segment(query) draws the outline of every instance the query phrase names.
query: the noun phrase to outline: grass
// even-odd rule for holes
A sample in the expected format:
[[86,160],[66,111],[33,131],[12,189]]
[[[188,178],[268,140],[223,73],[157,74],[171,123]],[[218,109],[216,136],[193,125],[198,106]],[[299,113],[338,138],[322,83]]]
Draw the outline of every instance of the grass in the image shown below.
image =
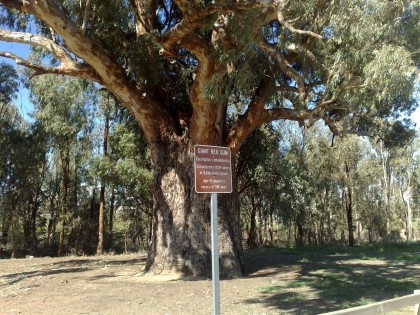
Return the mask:
[[[353,307],[372,303],[410,294],[415,290],[420,288],[420,243],[415,243],[399,244],[379,244],[363,247],[346,248],[320,247],[308,247],[296,249],[262,249],[271,259],[267,264],[279,270],[293,269],[299,272],[290,280],[284,281],[280,279],[257,289],[264,295],[266,304],[276,305],[282,311],[300,308],[300,314],[314,314]],[[251,261],[259,256],[258,251],[254,253],[246,253]],[[303,307],[305,303],[312,306],[307,308]]]

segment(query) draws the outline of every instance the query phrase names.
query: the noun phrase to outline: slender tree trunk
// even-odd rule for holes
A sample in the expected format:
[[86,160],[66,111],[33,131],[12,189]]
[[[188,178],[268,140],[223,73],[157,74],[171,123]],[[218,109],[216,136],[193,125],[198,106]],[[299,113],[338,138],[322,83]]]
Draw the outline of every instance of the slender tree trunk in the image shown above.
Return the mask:
[[262,212],[260,207],[257,207],[258,215],[259,233],[259,244],[263,244],[264,241],[263,240],[264,235],[263,228],[263,221]]
[[[105,191],[105,181],[103,177],[101,180],[99,207],[98,236],[97,251],[98,256],[103,253],[104,239],[104,225]],[[105,109],[105,120],[103,136],[103,158],[106,159],[108,155],[108,144],[109,128],[110,114],[108,109]],[[108,100],[108,106],[109,104],[109,98]]]
[[[185,140],[179,141],[175,140],[170,143],[155,144],[151,147],[154,158],[154,205],[152,238],[147,261],[146,270],[155,273],[175,272],[185,274],[211,276],[210,202],[209,194],[196,194],[194,187],[194,173],[193,146]],[[219,194],[218,202],[219,228],[218,232],[221,276],[230,276],[239,275],[245,271],[240,239],[240,225],[238,221],[238,204],[235,193],[231,194]]]
[[346,218],[347,210],[347,193],[345,187],[342,187],[341,192],[342,190],[342,223],[343,223],[341,227],[341,236],[340,240],[343,245],[346,243],[345,232],[345,223],[347,222]]
[[61,227],[59,239],[58,250],[58,256],[61,256],[63,254],[64,246],[64,241],[66,224],[67,206],[67,200],[69,181],[69,157],[68,148],[60,150],[61,162],[63,176],[62,189],[62,194],[61,217]]
[[49,197],[50,205],[49,209],[50,211],[50,217],[48,221],[46,240],[45,244],[48,249],[48,250],[52,250],[51,245],[55,240],[56,222],[55,218],[56,212],[54,201],[58,193],[58,189],[59,189],[57,185],[58,181],[58,175],[56,171],[56,179],[50,181],[49,188],[50,193]]
[[270,243],[273,244],[274,238],[274,234],[273,227],[274,229],[273,218],[273,208],[274,207],[270,206],[269,215],[269,231],[270,239]]
[[98,224],[98,240],[97,245],[96,254],[99,255],[103,254],[104,234],[104,223],[105,193],[105,188],[104,184],[101,184],[100,193],[99,205]]
[[150,218],[149,221],[149,227],[148,242],[150,244],[152,240],[153,232],[153,218]]
[[12,227],[11,225],[12,231],[12,253],[11,257],[14,258],[18,257],[17,256],[18,244],[18,238],[19,234],[18,231],[19,225],[18,221],[19,219],[17,216],[17,214],[13,214],[12,219]]
[[256,234],[256,220],[257,206],[255,202],[255,198],[256,197],[252,196],[252,206],[250,222],[250,226],[248,236],[247,244],[249,249],[252,249],[257,247],[256,240],[257,235]]
[[52,197],[50,197],[50,217],[48,221],[46,237],[46,245],[48,248],[53,241],[53,236],[55,232],[55,217],[54,198]]
[[321,245],[325,245],[325,230],[324,223],[325,225],[325,220],[327,217],[328,231],[328,242],[331,242],[332,235],[332,231],[330,231],[331,226],[330,215],[330,206],[329,208],[330,202],[330,190],[328,184],[326,187],[325,185],[324,204],[324,211],[322,217],[320,228],[320,236],[319,240]]
[[408,198],[404,197],[404,193],[402,189],[400,187],[400,196],[405,209],[404,208],[405,218],[405,223],[406,237],[407,241],[412,240],[413,238],[413,233],[412,214],[412,210],[410,200],[411,191],[411,187],[409,185],[407,189],[405,192]]
[[335,239],[333,235],[332,222],[332,216],[331,211],[332,210],[328,209],[327,217],[328,231],[328,241],[330,245]]
[[32,200],[26,204],[24,208],[23,215],[23,229],[24,243],[24,247],[25,251],[29,251],[27,250],[31,248],[31,212],[32,204]]
[[113,238],[113,231],[114,215],[115,193],[115,189],[116,188],[112,187],[111,192],[110,204],[109,213],[108,236],[108,242],[107,240],[108,245],[108,249],[112,248]]
[[390,205],[391,195],[391,169],[389,156],[389,152],[386,152],[383,146],[383,142],[381,139],[380,144],[381,155],[383,174],[383,197],[385,208],[386,221],[386,225],[387,235],[391,234],[391,209]]
[[324,224],[326,212],[325,209],[321,214],[319,225],[318,235],[319,245],[323,246],[324,244]]
[[3,250],[6,251],[7,246],[9,238],[10,229],[12,224],[11,220],[11,215],[7,213],[3,216],[2,217],[2,241],[1,245]]
[[291,220],[288,220],[287,225],[287,248],[290,248],[291,246]]
[[352,197],[352,190],[351,183],[350,170],[347,161],[345,161],[345,169],[347,185],[347,202],[346,206],[347,214],[348,234],[348,243],[350,247],[354,247],[354,243],[353,222],[353,218]]
[[298,247],[302,247],[304,244],[304,231],[302,223],[299,222],[297,225],[297,230],[298,234],[297,235],[296,244]]
[[32,252],[35,252],[37,248],[38,244],[38,242],[36,230],[36,220],[38,212],[39,206],[39,201],[38,203],[39,195],[39,191],[35,196],[31,211],[31,220],[30,227],[32,243],[32,249],[31,247]]

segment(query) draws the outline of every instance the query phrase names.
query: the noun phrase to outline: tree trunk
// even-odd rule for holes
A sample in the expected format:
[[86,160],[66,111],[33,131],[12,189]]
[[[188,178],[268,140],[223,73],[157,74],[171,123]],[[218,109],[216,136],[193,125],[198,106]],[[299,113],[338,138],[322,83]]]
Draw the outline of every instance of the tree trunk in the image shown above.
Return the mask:
[[296,246],[299,247],[303,247],[304,243],[304,231],[302,223],[298,222],[300,223],[297,223],[298,233],[296,239]]
[[256,229],[256,221],[257,205],[256,205],[254,196],[252,196],[252,206],[250,226],[249,231],[247,243],[249,249],[252,249],[257,247],[256,238],[257,238]]
[[[54,201],[58,193],[59,188],[58,183],[58,172],[56,172],[56,176],[55,180],[50,180],[49,187],[50,194],[48,198],[49,198],[50,205],[49,207],[50,213],[50,217],[48,221],[47,231],[46,235],[45,248],[52,251],[52,249],[51,245],[55,242],[56,220],[56,210]],[[54,183],[54,188],[53,186]]]
[[405,222],[405,230],[406,240],[408,241],[413,240],[413,231],[412,214],[412,210],[410,200],[411,192],[411,188],[409,185],[406,191],[405,192],[406,196],[405,198],[404,193],[401,188],[399,189],[402,202],[404,206]]
[[345,167],[347,186],[347,200],[346,207],[347,213],[348,233],[348,243],[350,247],[354,247],[354,242],[353,223],[353,219],[352,198],[352,190],[351,185],[350,170],[347,161],[345,161]]
[[[194,187],[194,172],[193,147],[191,143],[184,140],[174,141],[170,143],[162,143],[151,145],[152,155],[154,159],[154,200],[152,237],[147,260],[146,270],[155,273],[168,273],[172,272],[190,275],[211,276],[210,202],[209,194],[196,194]],[[240,239],[240,227],[238,219],[236,194],[219,194],[218,210],[219,216],[219,240],[220,272],[221,276],[238,276],[245,271],[243,256]]]
[[67,200],[69,181],[69,157],[68,146],[65,150],[61,149],[60,152],[62,172],[63,172],[62,193],[61,218],[61,227],[59,239],[58,256],[60,256],[63,254],[64,240],[66,223],[67,207]]
[[264,243],[264,239],[263,241],[264,236],[263,227],[263,219],[262,214],[261,207],[257,207],[258,212],[259,226],[259,244],[263,245]]
[[105,201],[105,188],[104,184],[101,184],[100,193],[99,207],[98,222],[98,238],[96,254],[99,255],[103,254],[104,234],[104,221]]
[[331,244],[335,241],[333,234],[332,223],[332,214],[330,210],[328,209],[327,215],[328,233],[328,243]]
[[11,219],[11,215],[6,213],[2,217],[2,230],[1,234],[2,238],[1,244],[1,248],[0,252],[4,250],[6,252],[9,236],[11,225],[12,224]]
[[114,215],[115,193],[115,189],[116,188],[112,187],[111,192],[110,204],[109,213],[108,236],[108,241],[107,239],[108,249],[112,248],[113,238],[113,231]]
[[274,239],[274,234],[273,227],[274,229],[273,218],[273,208],[270,204],[269,217],[269,231],[270,239],[270,243],[272,246]]
[[391,206],[390,208],[391,200],[391,168],[389,155],[389,151],[385,151],[384,145],[382,139],[380,142],[380,146],[383,174],[383,198],[385,207],[386,221],[386,225],[387,235],[391,235]]
[[19,233],[18,234],[19,222],[18,223],[19,218],[15,215],[13,215],[12,218],[12,251],[11,258],[17,258],[18,243],[18,239]]
[[[105,192],[105,181],[103,177],[101,180],[100,197],[99,204],[98,227],[98,234],[97,253],[98,255],[103,254],[104,240],[104,226]],[[108,144],[109,126],[110,114],[108,110],[106,110],[105,115],[105,120],[103,136],[103,158],[106,159],[108,155]],[[108,104],[109,106],[109,99]]]
[[46,240],[46,246],[48,247],[54,242],[55,228],[55,215],[54,200],[52,197],[50,200],[50,218],[48,221]]

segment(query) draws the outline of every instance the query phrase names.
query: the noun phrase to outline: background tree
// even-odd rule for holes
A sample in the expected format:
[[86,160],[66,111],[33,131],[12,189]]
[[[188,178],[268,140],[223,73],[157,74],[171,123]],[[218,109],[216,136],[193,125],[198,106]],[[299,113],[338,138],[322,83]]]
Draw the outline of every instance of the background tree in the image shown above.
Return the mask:
[[0,214],[2,225],[2,247],[6,249],[8,243],[12,242],[12,256],[14,257],[24,248],[27,253],[36,253],[38,245],[37,223],[42,195],[42,186],[44,182],[44,170],[46,166],[46,151],[47,145],[45,135],[41,127],[36,124],[30,125],[21,117],[16,108],[11,102],[14,98],[19,85],[17,80],[18,76],[12,66],[5,64],[0,64],[0,88],[2,92],[0,96],[0,142],[2,149],[0,153]]
[[[246,1],[225,3],[202,1],[71,1],[21,1],[1,0],[2,7],[0,40],[19,42],[41,47],[49,52],[54,62],[47,66],[34,63],[5,51],[0,54],[34,70],[34,75],[49,73],[64,74],[95,81],[107,87],[132,114],[142,129],[150,151],[154,173],[153,231],[147,267],[155,272],[174,270],[185,273],[206,274],[210,272],[210,253],[207,196],[194,194],[192,145],[197,144],[227,145],[236,156],[244,141],[260,125],[275,120],[295,120],[308,127],[318,120],[323,120],[335,135],[348,131],[359,134],[374,133],[380,126],[380,121],[404,111],[410,111],[414,105],[413,94],[418,42],[412,40],[419,11],[417,2],[407,1],[390,2],[386,1]],[[234,194],[221,198],[219,241],[222,259],[221,274],[238,274],[243,268],[236,200]],[[33,34],[29,34],[28,21],[34,21]],[[238,103],[242,104],[242,112],[236,113]]]
[[68,213],[70,192],[71,187],[74,193],[74,198],[72,204],[73,209],[77,208],[77,190],[79,184],[77,178],[73,178],[73,187],[71,186],[72,175],[77,175],[78,172],[73,173],[72,170],[77,168],[79,164],[78,157],[78,143],[83,141],[88,131],[88,121],[87,106],[94,101],[94,96],[82,80],[73,79],[68,77],[56,77],[50,75],[37,78],[31,81],[31,86],[32,100],[37,108],[36,115],[50,137],[59,161],[61,182],[60,221],[60,229],[58,245],[58,256],[64,253],[66,229],[68,224]]

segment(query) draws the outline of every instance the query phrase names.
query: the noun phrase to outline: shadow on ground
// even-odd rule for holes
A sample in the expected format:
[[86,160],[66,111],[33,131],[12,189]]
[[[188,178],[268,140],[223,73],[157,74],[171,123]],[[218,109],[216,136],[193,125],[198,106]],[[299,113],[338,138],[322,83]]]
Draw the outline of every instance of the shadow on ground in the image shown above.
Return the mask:
[[399,253],[393,257],[390,253],[373,252],[368,255],[359,255],[352,252],[348,253],[324,250],[319,252],[274,249],[266,248],[247,252],[248,271],[251,277],[266,277],[270,279],[269,285],[258,288],[260,295],[244,301],[250,304],[261,303],[268,307],[276,309],[281,313],[294,314],[317,314],[372,303],[410,294],[416,289],[420,289],[420,261],[415,259],[420,252],[410,251],[406,253]]
[[[125,265],[130,266],[139,265],[143,267],[146,261],[145,256],[140,258],[132,259],[124,259],[120,260],[116,259],[96,258],[82,259],[75,259],[73,258],[65,259],[52,263],[38,265],[35,270],[24,271],[15,273],[10,273],[0,276],[0,288],[20,282],[20,281],[29,279],[29,278],[53,276],[63,274],[75,274],[106,267],[116,267]],[[116,276],[112,274],[105,274],[102,275],[91,277],[91,280],[102,278],[110,278]]]

